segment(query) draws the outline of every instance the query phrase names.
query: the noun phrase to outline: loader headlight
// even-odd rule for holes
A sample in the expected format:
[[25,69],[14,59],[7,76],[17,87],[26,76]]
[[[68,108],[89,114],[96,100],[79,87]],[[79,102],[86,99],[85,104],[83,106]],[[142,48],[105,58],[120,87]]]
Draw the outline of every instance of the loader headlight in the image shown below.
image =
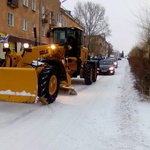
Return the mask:
[[11,51],[8,43],[4,43],[3,48],[3,52],[10,52]]
[[8,43],[4,43],[4,48],[9,48],[9,44]]
[[51,45],[51,49],[53,50],[57,47],[55,45]]
[[29,48],[29,44],[28,43],[24,43],[23,46],[25,48]]

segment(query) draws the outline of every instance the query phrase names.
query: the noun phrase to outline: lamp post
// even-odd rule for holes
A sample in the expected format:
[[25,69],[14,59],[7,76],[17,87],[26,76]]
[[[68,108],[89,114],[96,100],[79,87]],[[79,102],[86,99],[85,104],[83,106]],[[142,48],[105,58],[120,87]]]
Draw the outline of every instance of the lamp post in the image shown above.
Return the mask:
[[41,43],[41,34],[42,22],[41,23],[42,19],[42,14],[41,16],[42,12],[42,0],[40,0],[39,3],[39,46]]

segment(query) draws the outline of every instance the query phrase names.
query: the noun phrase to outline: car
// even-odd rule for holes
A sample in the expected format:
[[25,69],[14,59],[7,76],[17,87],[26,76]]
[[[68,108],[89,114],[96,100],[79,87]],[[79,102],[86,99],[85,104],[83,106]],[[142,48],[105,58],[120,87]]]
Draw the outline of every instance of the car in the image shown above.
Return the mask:
[[[99,61],[105,59],[102,57],[94,57],[90,59],[94,60],[97,64],[97,68],[99,68]],[[97,73],[98,75],[98,70]]]
[[118,69],[118,60],[116,58],[108,57],[107,59],[113,62],[113,63],[116,69],[117,67]]
[[99,57],[93,57],[92,60],[96,60],[99,61],[105,59],[105,57],[101,57],[103,56]]
[[112,61],[106,59],[104,60],[100,60],[99,63],[99,68],[97,68],[98,73],[99,75],[102,74],[114,75],[115,73],[115,66],[114,66]]

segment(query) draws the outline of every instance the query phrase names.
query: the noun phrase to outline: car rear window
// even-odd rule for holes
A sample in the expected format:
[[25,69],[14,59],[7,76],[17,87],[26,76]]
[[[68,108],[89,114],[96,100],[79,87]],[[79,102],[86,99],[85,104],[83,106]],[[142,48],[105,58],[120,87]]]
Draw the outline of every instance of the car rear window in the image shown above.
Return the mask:
[[106,61],[100,61],[100,65],[111,65],[112,63],[112,61],[108,61],[104,60]]

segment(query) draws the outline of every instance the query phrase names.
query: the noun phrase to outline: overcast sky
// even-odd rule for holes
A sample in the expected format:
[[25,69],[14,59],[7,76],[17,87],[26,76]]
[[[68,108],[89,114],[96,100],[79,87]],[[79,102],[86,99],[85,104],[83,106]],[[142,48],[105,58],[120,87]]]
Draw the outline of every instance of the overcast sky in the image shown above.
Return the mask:
[[[126,55],[127,54],[128,54],[133,47],[138,43],[139,38],[137,20],[138,20],[136,16],[138,16],[142,11],[144,9],[150,4],[150,0],[105,0],[83,0],[80,2],[92,2],[101,4],[106,10],[106,15],[109,19],[110,30],[112,31],[111,33],[111,37],[106,38],[106,40],[112,44],[114,49],[117,50],[121,51],[120,52],[124,51]],[[74,7],[79,0],[66,0],[66,1],[62,3],[62,6],[66,8],[67,10],[71,10],[73,15],[73,11]]]

